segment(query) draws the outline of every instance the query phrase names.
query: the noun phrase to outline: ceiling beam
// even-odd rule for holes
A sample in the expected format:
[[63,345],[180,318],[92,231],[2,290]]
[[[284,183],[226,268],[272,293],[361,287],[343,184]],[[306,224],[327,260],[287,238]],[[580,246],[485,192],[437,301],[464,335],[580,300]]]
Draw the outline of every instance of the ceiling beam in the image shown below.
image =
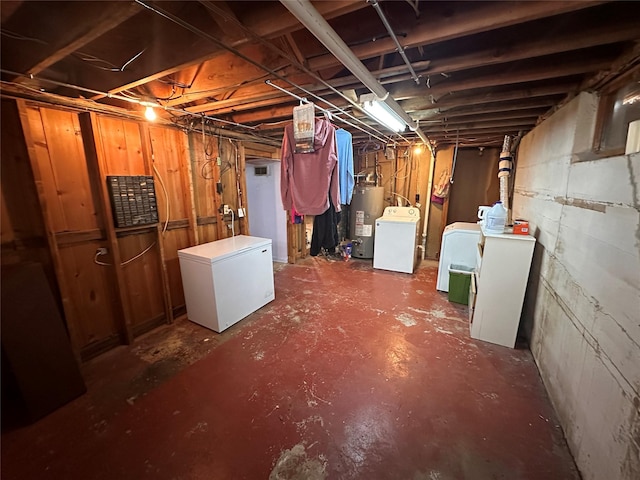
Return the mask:
[[523,83],[583,74],[597,71],[607,68],[611,61],[605,59],[595,59],[583,60],[576,57],[562,62],[554,63],[548,62],[541,66],[534,65],[516,70],[502,70],[476,75],[469,74],[466,79],[458,80],[454,75],[429,88],[419,85],[393,85],[389,90],[391,95],[397,100],[431,95],[437,100],[444,95],[467,90],[489,87]]
[[539,108],[547,108],[558,102],[560,96],[549,96],[547,97],[533,98],[524,100],[500,102],[498,103],[492,103],[479,106],[470,104],[464,107],[458,107],[450,109],[441,109],[421,110],[413,113],[413,117],[422,121],[426,121],[472,115],[483,115],[502,112],[509,112]]
[[[449,124],[474,121],[479,119],[488,120],[509,119],[527,117],[537,117],[543,114],[554,104],[553,100],[546,98],[541,101],[531,101],[520,104],[500,104],[490,108],[479,107],[453,112],[443,112],[422,120],[421,125],[426,128],[444,123]],[[290,102],[287,106],[280,103],[275,106],[252,111],[233,113],[229,114],[229,119],[242,124],[252,124],[292,117],[294,103]],[[413,118],[419,119],[419,115]]]
[[[410,74],[406,73],[408,68],[404,65],[386,68],[372,73],[383,85],[411,78]],[[175,106],[205,98],[210,95],[207,91],[215,87],[207,81],[207,77],[202,75],[203,81],[199,83],[197,87],[194,84],[194,92],[185,94],[180,98],[169,102],[170,105]],[[332,79],[326,82],[334,88],[343,89],[362,87],[361,83],[353,74]],[[304,83],[306,89],[320,95],[335,95],[324,85],[318,84],[308,85],[310,78],[302,75],[300,78],[305,80],[294,82],[300,84]],[[219,59],[214,62],[206,62],[203,68],[216,70],[220,70]],[[428,61],[414,63],[414,69],[419,72],[427,68],[430,62]],[[192,111],[193,107],[187,107],[187,110]],[[198,106],[197,109],[201,111],[203,107]]]
[[[515,45],[508,45],[498,51],[495,48],[443,60],[438,60],[431,62],[414,62],[414,68],[422,75],[456,71],[463,69],[502,63],[534,57],[541,56],[626,40],[637,37],[637,32],[640,27],[640,21],[635,17],[631,16],[628,20],[613,27],[609,25],[602,25],[590,30],[590,34],[585,36],[583,32],[569,31],[550,43],[547,39],[528,41]],[[404,65],[372,73],[379,78],[382,84],[388,84],[409,79],[410,75],[406,71],[406,67]],[[360,83],[354,76],[348,76],[330,81],[331,85],[337,88],[357,87]],[[301,63],[305,61],[299,48],[295,48],[296,56]],[[200,97],[196,94],[186,96],[190,100]],[[394,71],[404,73],[401,75],[391,76]],[[204,91],[204,86],[199,89]]]
[[[279,119],[287,117],[292,118],[293,108],[297,103],[292,104],[291,102],[287,105],[283,105],[283,101],[276,106],[273,106],[256,111],[236,113],[230,114],[233,121],[238,123],[249,124],[258,123],[266,121]],[[289,99],[294,101],[294,99]]]
[[399,102],[407,112],[412,112],[427,109],[452,108],[461,106],[476,105],[497,102],[527,99],[534,97],[542,97],[552,95],[562,95],[576,90],[579,85],[575,82],[561,81],[552,85],[544,86],[537,86],[489,92],[471,92],[464,94],[456,94],[447,96],[440,99],[435,103],[432,103],[429,98],[424,96],[412,98]]
[[[260,88],[255,93],[239,94],[233,98],[237,100],[236,104],[233,99],[209,102],[184,108],[189,112],[196,113],[208,112],[215,113],[225,113],[233,111],[245,110],[278,104],[283,98],[281,94],[264,95],[264,91],[274,91],[270,88]],[[372,72],[372,74],[384,84],[395,75],[406,71],[406,66],[402,65]],[[362,85],[354,76],[350,75],[327,81],[327,83],[335,88],[344,89],[356,85]],[[321,84],[305,85],[305,89],[321,96],[326,95],[327,99],[335,103],[335,94]],[[204,98],[205,93],[199,93],[187,94],[181,99],[169,102],[172,106],[184,103],[184,99],[191,101]],[[308,77],[303,74],[298,77],[288,77],[296,83],[308,83]],[[418,67],[425,68],[429,65],[428,61],[419,63]],[[252,95],[256,96],[255,100],[256,104],[252,106]],[[204,89],[204,84],[199,87]],[[294,89],[287,85],[286,88]]]
[[[217,57],[224,51],[217,46],[208,42],[204,42],[200,49],[192,48],[188,59],[178,63],[173,60],[168,61],[161,59],[152,66],[146,66],[146,71],[141,71],[135,75],[130,72],[125,76],[125,80],[119,82],[119,86],[112,86],[102,90],[107,90],[112,94],[120,92],[166,76],[194,65],[202,63]],[[300,23],[285,9],[279,3],[271,2],[257,2],[257,5],[270,5],[267,8],[249,12],[241,19],[243,24],[257,35],[266,38],[274,38],[283,34],[301,29]],[[344,1],[328,1],[318,2],[317,9],[328,19],[367,7],[366,3],[359,0],[348,0]],[[235,49],[249,41],[245,39],[232,45]]]
[[306,58],[300,49],[296,42],[291,33],[287,33],[283,36],[287,44],[297,60],[301,64],[307,66],[307,62]]
[[[222,99],[240,89],[258,85],[264,87],[264,81],[271,76],[262,69],[230,53],[226,52],[219,57],[217,63],[207,62],[202,65],[198,75],[189,88],[181,95],[165,102],[167,106],[175,107],[206,98]],[[268,65],[271,70],[278,71],[288,63],[261,45],[247,45],[241,49],[242,53],[253,59],[258,63]]]
[[[598,1],[591,2],[581,1],[559,1],[537,2],[530,1],[509,3],[495,2],[484,4],[478,3],[477,7],[470,8],[469,2],[453,2],[452,10],[447,8],[452,4],[442,5],[431,1],[429,14],[419,18],[413,27],[404,27],[410,29],[402,40],[403,48],[423,46],[474,34],[574,11],[594,6],[606,2]],[[352,51],[361,59],[376,57],[385,53],[391,53],[397,50],[392,38],[384,38],[364,44],[353,46]],[[334,55],[326,54],[309,60],[310,69],[318,70],[332,66],[335,61]]]
[[[229,22],[226,17],[233,18],[236,22],[240,23],[235,14],[229,6],[227,2],[223,1],[212,2],[201,0],[200,3],[206,7],[209,14],[222,33],[221,39],[226,42],[231,43],[241,42],[247,40],[241,30],[234,27],[233,22]],[[216,12],[221,11],[225,15],[221,15]]]
[[437,119],[421,120],[421,127],[428,128],[439,125],[453,125],[461,123],[467,123],[471,122],[515,119],[530,118],[537,118],[548,110],[548,106],[544,106],[536,108],[517,110],[519,109],[510,109],[505,105],[502,111],[487,113],[480,113],[465,115],[448,117],[446,115]]
[[[616,24],[603,24],[588,28],[577,30],[570,30],[560,33],[551,41],[546,37],[509,44],[499,47],[443,59],[433,60],[425,73],[428,74],[449,73],[472,68],[505,63],[582,49],[636,39],[640,30],[640,17],[632,16],[623,21]],[[584,34],[587,29],[589,34]]]
[[[95,18],[85,18],[83,22],[74,23],[56,43],[47,48],[43,48],[46,56],[32,66],[26,69],[26,74],[37,75],[47,68],[80,49],[89,43],[103,35],[141,11],[141,7],[135,3],[123,2],[115,2],[106,6],[101,5],[98,14]],[[86,9],[82,12],[87,15]]]
[[490,133],[499,133],[505,130],[511,132],[521,130],[530,130],[536,125],[535,120],[532,122],[521,122],[515,121],[495,122],[483,124],[474,124],[466,126],[461,125],[457,125],[453,127],[442,128],[438,130],[436,129],[426,131],[427,135],[435,137],[447,135],[451,135],[455,136],[457,131],[459,130],[461,135],[469,136],[470,135],[486,135]]

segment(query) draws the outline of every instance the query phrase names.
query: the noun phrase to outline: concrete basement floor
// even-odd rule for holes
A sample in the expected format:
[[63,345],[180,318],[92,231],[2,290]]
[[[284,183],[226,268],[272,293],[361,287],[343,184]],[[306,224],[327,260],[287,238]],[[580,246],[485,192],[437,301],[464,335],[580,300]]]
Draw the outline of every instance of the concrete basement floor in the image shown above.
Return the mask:
[[370,261],[352,259],[347,262],[317,257],[292,265],[278,265],[275,272],[276,300],[220,335],[182,319],[86,363],[83,371],[89,392],[33,425],[2,434],[2,477],[9,479],[310,479],[405,479],[409,480],[580,479],[529,350],[525,348],[510,349],[469,339],[465,307],[448,303],[446,295],[435,291],[437,263],[425,262],[414,275],[374,270]]

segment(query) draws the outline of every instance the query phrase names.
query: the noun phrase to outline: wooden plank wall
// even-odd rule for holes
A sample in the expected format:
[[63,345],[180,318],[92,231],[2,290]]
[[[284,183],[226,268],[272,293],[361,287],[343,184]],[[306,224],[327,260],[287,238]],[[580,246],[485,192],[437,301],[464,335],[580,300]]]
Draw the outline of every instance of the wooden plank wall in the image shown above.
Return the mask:
[[428,174],[428,154],[415,154],[411,148],[401,147],[392,150],[394,154],[386,155],[384,148],[376,150],[367,145],[356,149],[354,159],[354,171],[362,176],[362,182],[368,177],[373,180],[377,164],[378,185],[384,187],[384,206],[396,205],[399,197],[402,202],[405,207],[409,201],[412,205],[416,202],[415,194],[420,194],[421,205],[424,205],[423,190],[422,186],[426,181]]
[[[245,145],[200,132],[185,133],[177,129],[91,113],[82,113],[28,101],[2,100],[2,263],[39,259],[51,266],[52,276],[58,285],[65,318],[75,353],[79,359],[88,359],[114,346],[124,343],[160,324],[171,322],[174,316],[184,312],[184,299],[177,252],[182,248],[231,236],[231,215],[223,216],[218,210],[224,202],[237,210],[241,204],[246,208],[244,168]],[[154,175],[160,224],[131,228],[114,228],[106,182],[106,175]],[[247,217],[240,219],[235,215],[235,234],[249,233]],[[97,248],[108,248],[108,255],[96,256]]]
[[46,249],[46,235],[43,221],[38,202],[38,198],[26,146],[18,118],[18,111],[14,102],[2,100],[0,111],[2,124],[1,135],[2,182],[0,186],[2,214],[0,218],[1,223],[2,263],[17,263],[23,258],[31,258],[35,255],[34,250]]
[[1,121],[1,165],[0,204],[1,212],[0,217],[1,261],[3,266],[28,261],[35,261],[42,264],[50,282],[53,291],[57,291],[57,284],[48,247],[44,222],[38,200],[38,194],[34,180],[25,141],[20,124],[18,110],[15,102],[3,99],[0,107]]
[[420,204],[420,213],[421,221],[419,226],[421,234],[425,220],[426,207],[430,204],[430,192],[428,192],[428,183],[430,159],[430,151],[423,147],[421,152],[416,152],[413,147],[400,147],[393,149],[388,155],[384,148],[376,150],[374,144],[365,144],[364,146],[358,147],[354,150],[354,171],[362,175],[362,181],[376,172],[376,164],[378,165],[377,172],[379,176],[378,185],[384,187],[384,206],[397,205],[399,199],[403,206]]

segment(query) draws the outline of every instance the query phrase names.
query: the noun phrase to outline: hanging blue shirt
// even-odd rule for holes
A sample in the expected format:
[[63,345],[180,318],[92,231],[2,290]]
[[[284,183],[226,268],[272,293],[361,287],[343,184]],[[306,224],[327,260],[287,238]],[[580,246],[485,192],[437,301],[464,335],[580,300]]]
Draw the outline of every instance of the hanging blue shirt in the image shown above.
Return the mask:
[[350,204],[355,181],[354,180],[353,148],[352,141],[352,135],[344,129],[336,129],[338,165],[339,171],[340,195],[340,203],[346,205]]

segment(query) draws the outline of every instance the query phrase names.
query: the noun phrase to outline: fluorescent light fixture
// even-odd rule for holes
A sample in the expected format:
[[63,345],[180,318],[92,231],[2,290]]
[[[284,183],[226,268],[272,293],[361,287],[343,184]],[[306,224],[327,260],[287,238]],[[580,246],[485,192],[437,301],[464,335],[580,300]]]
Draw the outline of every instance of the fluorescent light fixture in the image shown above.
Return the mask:
[[378,98],[374,93],[362,95],[360,99],[362,106],[368,114],[382,125],[394,132],[398,133],[404,131],[406,127],[406,123],[401,119],[397,115],[382,99]]

